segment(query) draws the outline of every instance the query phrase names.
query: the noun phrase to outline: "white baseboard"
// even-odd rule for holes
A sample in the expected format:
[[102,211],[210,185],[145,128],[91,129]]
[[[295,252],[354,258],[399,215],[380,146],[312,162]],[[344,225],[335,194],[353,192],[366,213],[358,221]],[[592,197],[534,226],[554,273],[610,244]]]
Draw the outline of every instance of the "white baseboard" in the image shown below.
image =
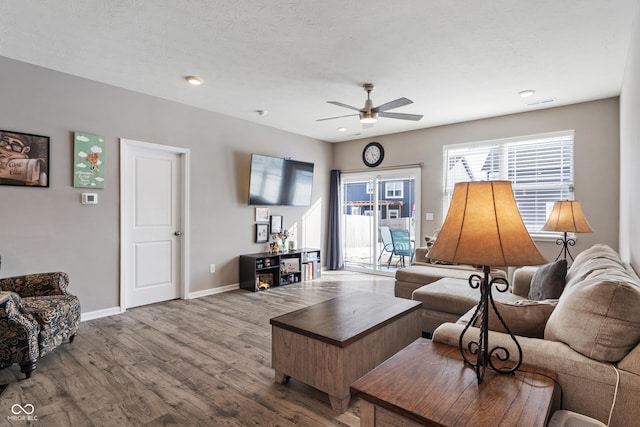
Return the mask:
[[[189,293],[186,299],[193,299],[239,289],[239,283],[204,290]],[[124,312],[119,306],[111,308],[93,311],[91,312],[81,313],[81,321],[86,321],[114,315]]]
[[193,299],[211,295],[217,294],[234,290],[239,289],[239,283],[235,283],[237,284],[233,284],[220,287],[213,288],[205,290],[192,292],[189,293],[187,299]]
[[81,313],[81,321],[86,321],[114,315],[122,313],[120,306],[89,312]]

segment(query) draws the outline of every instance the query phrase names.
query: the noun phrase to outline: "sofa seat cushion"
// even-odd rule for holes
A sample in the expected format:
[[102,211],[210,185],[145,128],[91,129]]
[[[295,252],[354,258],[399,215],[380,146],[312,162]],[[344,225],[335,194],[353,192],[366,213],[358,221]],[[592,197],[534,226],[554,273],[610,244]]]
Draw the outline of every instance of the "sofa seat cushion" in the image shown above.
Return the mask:
[[[427,285],[420,287],[413,292],[412,299],[423,303],[423,309],[438,311],[461,316],[479,303],[480,293],[479,289],[474,289],[469,286],[468,277],[464,279],[444,278]],[[504,302],[515,301],[522,298],[509,292],[499,292],[494,290],[493,294],[494,300]]]
[[39,336],[41,357],[61,344],[64,340],[69,338],[77,332],[80,322],[80,303],[78,298],[73,295],[65,294],[67,295],[56,295],[32,297],[23,298],[22,301],[25,308],[30,313],[40,326],[40,332]]
[[428,284],[444,277],[448,277],[460,279],[467,279],[471,274],[480,272],[481,271],[471,266],[454,265],[414,265],[407,268],[397,270],[395,276],[396,280],[418,283]]
[[551,315],[547,323],[544,335],[545,339],[563,342],[576,351],[590,358],[604,362],[617,362],[624,358],[640,341],[640,284],[624,273],[613,271],[610,276],[600,275],[590,277],[578,284],[566,289],[560,298],[558,305]]

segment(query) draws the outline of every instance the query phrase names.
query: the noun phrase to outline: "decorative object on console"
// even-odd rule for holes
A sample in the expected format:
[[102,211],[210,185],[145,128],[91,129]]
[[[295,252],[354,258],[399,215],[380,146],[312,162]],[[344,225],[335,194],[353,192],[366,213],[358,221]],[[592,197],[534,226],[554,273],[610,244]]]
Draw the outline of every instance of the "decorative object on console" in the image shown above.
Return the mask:
[[573,262],[574,259],[569,250],[569,246],[574,246],[576,242],[574,238],[568,238],[567,233],[591,233],[593,230],[585,217],[579,201],[564,200],[564,201],[555,201],[551,214],[542,229],[546,231],[559,231],[564,233],[563,238],[556,239],[556,243],[561,246],[561,250],[556,259],[557,261],[562,256],[566,260],[568,254]]
[[272,235],[273,242],[270,243],[269,248],[269,252],[274,254],[279,252],[280,248],[279,247],[278,241],[276,235]]
[[[506,292],[509,287],[508,281],[500,276],[490,280],[490,266],[507,266],[538,265],[546,263],[526,229],[520,215],[509,181],[488,181],[484,182],[465,182],[456,184],[448,213],[440,233],[427,257],[442,261],[482,266],[483,276],[474,274],[469,277],[469,285],[475,289],[479,288],[481,296],[473,317],[480,319],[480,333],[477,341],[470,341],[467,350],[477,358],[473,363],[466,355],[463,345],[463,339],[472,322],[466,325],[459,338],[459,348],[465,362],[475,369],[478,383],[482,382],[487,366],[499,373],[511,373],[516,371],[522,363],[522,349],[514,336],[499,314],[491,292],[493,287],[500,292]],[[506,363],[510,355],[506,348],[499,346],[490,349],[488,341],[489,319],[489,303],[491,305],[498,318],[517,346],[519,355],[514,366],[495,366],[492,360],[493,356]]]
[[279,238],[281,242],[280,247],[281,252],[286,252],[289,250],[289,246],[287,243],[287,239],[293,235],[286,229],[283,229],[281,232],[277,233],[277,237]]

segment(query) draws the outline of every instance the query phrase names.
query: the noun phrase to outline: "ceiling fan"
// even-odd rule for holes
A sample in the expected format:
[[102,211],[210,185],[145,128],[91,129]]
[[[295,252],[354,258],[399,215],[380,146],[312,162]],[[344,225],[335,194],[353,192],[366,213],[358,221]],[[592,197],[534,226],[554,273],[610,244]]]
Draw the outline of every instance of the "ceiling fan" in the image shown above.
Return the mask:
[[422,115],[387,112],[389,110],[401,107],[414,102],[404,97],[394,100],[378,106],[374,107],[370,95],[374,88],[373,84],[368,83],[363,85],[363,89],[367,92],[367,99],[363,108],[359,108],[335,101],[327,101],[328,103],[360,112],[357,114],[353,114],[320,119],[316,121],[323,121],[346,117],[359,116],[364,128],[372,127],[379,117],[383,117],[396,119],[418,121],[423,117]]

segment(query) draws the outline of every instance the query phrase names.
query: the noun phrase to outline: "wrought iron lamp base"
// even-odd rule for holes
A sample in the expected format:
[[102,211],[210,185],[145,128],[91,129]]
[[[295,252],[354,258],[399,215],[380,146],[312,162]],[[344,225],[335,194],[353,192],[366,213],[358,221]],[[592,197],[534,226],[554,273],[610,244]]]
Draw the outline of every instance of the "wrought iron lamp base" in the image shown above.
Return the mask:
[[559,260],[562,255],[565,261],[568,254],[572,262],[574,260],[569,250],[569,246],[574,246],[576,243],[575,239],[567,238],[567,232],[564,232],[564,237],[556,239],[556,244],[561,246],[560,252],[555,260]]
[[[498,292],[506,292],[509,287],[508,281],[500,276],[490,280],[490,266],[483,266],[483,276],[476,274],[469,276],[469,285],[475,289],[480,289],[481,297],[472,319],[480,318],[480,333],[477,341],[470,341],[465,349],[464,342],[464,336],[473,322],[469,322],[463,330],[459,338],[459,348],[464,362],[475,369],[479,385],[483,381],[486,369],[490,368],[501,374],[509,374],[515,372],[522,363],[522,348],[502,318],[497,309],[491,293],[494,286]],[[488,341],[489,321],[489,304],[517,347],[518,355],[514,365],[509,367],[495,366],[491,357],[495,357],[502,362],[508,361],[510,356],[509,350],[501,346],[490,348]],[[476,361],[471,361],[466,352],[476,356]]]

